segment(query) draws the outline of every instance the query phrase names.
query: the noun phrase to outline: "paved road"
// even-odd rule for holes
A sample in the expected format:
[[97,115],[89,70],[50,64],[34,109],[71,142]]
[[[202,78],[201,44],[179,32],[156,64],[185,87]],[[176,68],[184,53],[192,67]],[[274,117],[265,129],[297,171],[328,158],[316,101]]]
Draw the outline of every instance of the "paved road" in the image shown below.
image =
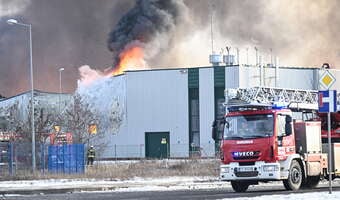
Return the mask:
[[[30,199],[41,200],[51,199],[56,200],[91,200],[95,199],[102,200],[112,200],[110,199],[129,200],[139,199],[156,200],[160,199],[164,200],[173,199],[179,200],[198,199],[221,199],[225,198],[248,197],[252,197],[264,195],[283,194],[288,194],[293,192],[284,190],[283,186],[276,185],[271,186],[256,187],[251,187],[248,192],[244,193],[234,193],[231,188],[221,189],[198,190],[194,189],[190,190],[170,191],[158,191],[136,192],[116,192],[112,191],[100,192],[78,192],[58,194],[38,194],[32,195],[6,196],[0,197],[0,199],[4,199],[9,200],[13,199],[24,200]],[[314,192],[324,191],[328,191],[328,187],[323,187],[310,190],[302,190],[298,191],[299,193]],[[334,187],[332,191],[340,191],[340,187]]]

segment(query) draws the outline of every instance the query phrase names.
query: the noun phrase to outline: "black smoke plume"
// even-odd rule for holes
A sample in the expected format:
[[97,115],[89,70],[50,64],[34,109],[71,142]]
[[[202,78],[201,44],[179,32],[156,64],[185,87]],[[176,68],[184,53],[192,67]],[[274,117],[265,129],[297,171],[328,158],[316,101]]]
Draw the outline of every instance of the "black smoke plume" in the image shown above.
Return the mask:
[[[250,58],[255,56],[254,46],[258,47],[262,55],[269,54],[270,50],[280,58],[280,63],[285,63],[289,66],[320,66],[325,62],[329,63],[332,68],[340,68],[340,34],[340,1],[336,0],[319,1],[301,0],[278,0],[274,1],[262,0],[151,0],[47,0],[0,0],[0,94],[4,96],[15,95],[30,89],[29,78],[29,65],[28,34],[27,29],[17,26],[11,26],[6,23],[7,19],[14,18],[21,22],[32,24],[33,56],[35,88],[44,91],[59,92],[59,67],[65,68],[62,77],[63,92],[73,92],[79,78],[78,67],[85,64],[103,70],[117,62],[120,52],[130,45],[141,45],[146,51],[146,60],[149,65],[155,67],[181,67],[204,66],[209,65],[208,56],[211,52],[210,27],[210,7],[214,7],[214,16],[213,25],[215,50],[219,51],[227,46],[240,49],[240,55],[244,57],[248,47]],[[255,59],[250,59],[251,64],[255,64]],[[116,59],[113,63],[112,56]]]
[[90,0],[0,0],[0,94],[7,96],[15,95],[30,89],[28,31],[24,27],[6,24],[6,20],[13,18],[23,23],[28,23],[32,25],[33,58],[34,80],[34,88],[40,90],[54,92],[59,92],[59,75],[58,68],[62,67],[66,69],[62,74],[62,84],[63,92],[73,92],[77,86],[77,79],[79,79],[78,67],[86,64],[100,70],[103,70],[111,65],[112,61],[111,56],[111,52],[107,50],[107,38],[112,26],[117,23],[119,18],[134,6],[134,0],[113,1],[109,0],[94,1]]
[[[152,56],[156,54],[161,50],[165,48],[167,43],[171,40],[171,36],[180,20],[185,7],[184,3],[180,0],[137,0],[135,6],[127,13],[123,16],[111,32],[108,41],[108,49],[113,52],[113,68],[118,62],[120,53],[121,53],[132,44],[140,46],[147,51],[146,54]],[[148,44],[161,39],[162,45],[156,45],[148,48]]]

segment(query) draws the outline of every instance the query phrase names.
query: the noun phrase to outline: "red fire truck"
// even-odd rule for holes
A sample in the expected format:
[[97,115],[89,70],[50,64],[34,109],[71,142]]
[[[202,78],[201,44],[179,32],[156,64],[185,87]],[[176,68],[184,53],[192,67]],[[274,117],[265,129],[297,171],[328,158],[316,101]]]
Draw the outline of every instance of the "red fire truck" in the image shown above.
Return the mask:
[[[237,192],[243,192],[247,190],[250,185],[255,185],[260,182],[275,181],[283,181],[284,187],[288,190],[297,190],[301,187],[313,188],[318,185],[320,179],[329,177],[327,157],[328,145],[322,144],[321,133],[321,123],[320,118],[316,112],[318,106],[317,101],[318,95],[316,91],[256,87],[244,89],[239,88],[235,89],[228,89],[225,91],[226,103],[226,110],[224,131],[221,137],[217,136],[215,131],[213,131],[213,138],[221,140],[220,150],[221,154],[220,179],[223,181],[230,181],[233,189]],[[332,143],[333,166],[332,177],[340,177],[340,143]]]

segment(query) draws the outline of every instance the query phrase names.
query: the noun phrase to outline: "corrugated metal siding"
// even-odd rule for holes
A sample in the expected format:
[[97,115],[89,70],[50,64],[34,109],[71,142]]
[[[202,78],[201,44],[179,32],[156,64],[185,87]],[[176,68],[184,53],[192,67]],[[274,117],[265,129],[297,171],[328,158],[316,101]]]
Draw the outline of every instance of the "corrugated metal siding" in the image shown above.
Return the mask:
[[[301,68],[302,69],[292,68],[279,68],[278,73],[278,79],[277,86],[275,86],[275,80],[276,76],[275,72],[275,68],[264,67],[262,70],[262,86],[267,87],[293,88],[300,89],[315,89],[316,78],[315,73],[315,69]],[[249,67],[245,66],[237,67],[233,69],[226,68],[227,72],[226,73],[227,76],[226,81],[226,88],[240,87],[243,88],[258,86],[261,86],[261,72],[260,67],[256,67],[252,66]]]
[[[214,142],[211,137],[211,126],[214,119],[214,98],[215,94],[214,93],[214,68],[206,68],[200,69],[199,78],[199,82],[200,88],[199,87],[200,110],[200,144],[202,148],[203,152],[201,152],[203,156],[213,156],[215,152],[214,151]],[[224,67],[219,67],[222,71],[224,73]],[[224,81],[223,84],[224,86]]]
[[315,84],[316,83],[314,82],[319,80],[314,80],[314,73],[313,69],[301,69],[283,68],[279,68],[279,72],[278,87],[285,88],[306,89],[314,89]]
[[244,88],[258,86],[260,86],[260,72],[259,68],[255,67],[242,66],[240,67],[239,68],[239,87]]
[[[70,94],[66,94],[50,93],[46,92],[34,91],[34,104],[36,109],[44,109],[48,112],[45,113],[53,113],[58,112],[59,104],[60,103],[60,107],[61,111],[63,111],[67,104],[72,102],[74,97]],[[17,104],[18,108],[17,117],[22,120],[27,120],[29,112],[28,109],[31,109],[30,105],[31,99],[31,92],[27,92],[10,98],[4,99],[0,102],[0,106],[3,110],[0,109],[0,116],[3,115],[7,115],[10,113],[1,113],[3,112],[12,106],[13,106]],[[61,101],[59,102],[59,96]]]
[[[128,128],[128,124],[127,115],[128,117],[127,108],[128,108],[127,101],[127,79],[126,75],[119,75],[121,76],[112,77],[112,80],[108,83],[113,84],[109,86],[113,91],[105,96],[104,99],[113,98],[120,107],[122,107],[122,121],[120,122],[114,121],[116,122],[111,122],[112,126],[115,123],[120,126],[115,128],[115,131],[118,129],[118,132],[113,132],[113,130],[106,130],[105,137],[98,141],[96,141],[97,145],[107,144],[103,152],[99,152],[101,157],[106,158],[110,158],[114,157],[118,155],[122,157],[140,157],[139,146],[137,146],[137,150],[132,146],[126,145],[126,137]],[[106,105],[102,105],[107,107],[107,114],[109,115],[113,108]],[[124,148],[116,148],[115,143],[123,147]],[[115,110],[116,113],[119,110]],[[131,152],[135,152],[132,155]]]
[[239,82],[239,67],[237,66],[233,67],[225,67],[225,88],[235,88],[239,87],[240,83]]
[[[131,148],[124,151],[138,152],[141,154],[136,157],[145,157],[145,132],[170,132],[170,145],[172,146],[170,156],[188,156],[188,118],[188,82],[187,73],[180,72],[180,70],[159,70],[161,71],[129,72],[126,73],[127,83],[126,89],[127,95],[127,119],[118,135],[112,137],[111,150],[115,144],[120,145],[124,144],[127,149],[130,144]],[[117,156],[124,157],[123,153],[117,152]]]
[[[314,81],[315,80],[319,80],[320,78],[319,74],[319,70],[318,69],[314,69],[313,72]],[[319,90],[319,82],[315,81],[313,89],[314,88],[315,90]]]

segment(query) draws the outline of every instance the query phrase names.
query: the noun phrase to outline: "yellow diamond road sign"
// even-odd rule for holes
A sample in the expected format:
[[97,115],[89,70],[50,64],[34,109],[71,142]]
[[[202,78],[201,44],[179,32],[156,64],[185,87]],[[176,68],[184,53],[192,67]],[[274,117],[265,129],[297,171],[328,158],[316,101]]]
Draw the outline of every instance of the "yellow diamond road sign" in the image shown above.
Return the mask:
[[321,77],[319,81],[321,86],[325,89],[330,89],[330,87],[334,84],[336,80],[334,76],[327,70],[326,70]]

